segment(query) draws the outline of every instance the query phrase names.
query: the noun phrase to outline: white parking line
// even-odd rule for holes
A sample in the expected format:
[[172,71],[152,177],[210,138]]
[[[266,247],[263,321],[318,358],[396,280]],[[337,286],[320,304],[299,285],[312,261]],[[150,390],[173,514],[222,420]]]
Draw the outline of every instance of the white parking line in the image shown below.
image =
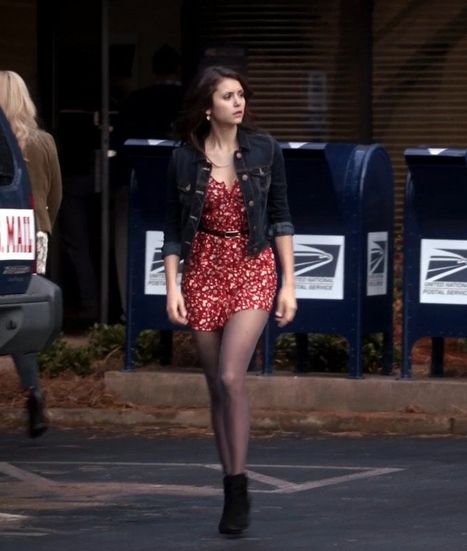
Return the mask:
[[4,462],[0,462],[0,472],[12,478],[23,481],[35,486],[44,487],[48,487],[57,484],[53,481],[36,474],[19,468],[9,463]]
[[[15,464],[32,465],[91,465],[104,466],[108,465],[123,466],[150,466],[173,467],[195,467],[220,468],[220,464],[193,463],[179,462],[132,462],[110,461],[80,461],[28,460],[13,461]],[[309,465],[287,464],[264,464],[252,463],[248,465],[253,468],[268,468],[272,467],[276,468],[299,469],[340,470],[358,471],[375,469],[375,466],[360,466],[356,467],[352,466],[332,465]]]
[[[272,491],[265,491],[268,493],[283,493],[290,494],[342,483],[349,482],[355,480],[375,477],[397,472],[404,470],[399,468],[367,468],[343,467],[344,470],[359,471],[352,474],[343,475],[316,480],[303,483],[296,483],[255,472],[249,469],[247,472],[250,479],[275,487],[276,489]],[[293,468],[293,466],[287,465],[252,465],[256,467],[283,468]],[[321,466],[295,466],[300,468],[321,469]],[[221,470],[220,465],[205,465],[206,467]],[[326,469],[341,470],[341,467],[333,467],[327,466]]]
[[25,520],[29,517],[28,516],[20,514],[16,514],[2,513],[0,511],[0,523],[5,522],[16,522],[20,521]]
[[0,536],[15,537],[39,537],[48,536],[49,534],[48,532],[30,531],[13,531],[10,530],[6,531],[0,531]]
[[389,474],[401,471],[404,469],[394,468],[381,468],[377,469],[374,469],[352,474],[327,478],[316,481],[312,481],[300,484],[296,484],[294,488],[286,489],[280,492],[274,492],[277,493],[287,493],[287,494],[310,490],[327,486],[335,485],[356,480],[370,478]]
[[[271,489],[252,488],[253,493],[291,494],[349,482],[377,477],[399,472],[405,469],[397,468],[387,468],[321,465],[258,464],[251,464],[248,473],[250,479],[270,487]],[[89,486],[103,495],[110,493],[114,495],[119,493],[128,495],[142,493],[189,495],[215,495],[219,493],[218,489],[208,486],[199,486],[129,482],[62,482],[58,485],[64,490],[67,486],[79,487],[83,493]],[[44,465],[111,466],[142,467],[205,468],[222,471],[220,464],[163,462],[123,462],[101,461],[23,461],[18,463],[25,465]],[[320,470],[350,471],[350,474],[320,478],[298,483],[282,478],[276,477],[253,470],[262,468],[274,469]],[[32,483],[37,486],[49,486],[57,483],[53,481],[6,463],[0,463],[0,471],[14,478]]]
[[[251,480],[255,480],[259,482],[264,484],[273,486],[279,490],[284,491],[294,489],[297,485],[294,483],[281,479],[267,475],[262,474],[254,471],[248,468],[247,472],[248,476]],[[217,471],[221,471],[222,469],[220,465],[205,465],[205,467],[213,469]]]

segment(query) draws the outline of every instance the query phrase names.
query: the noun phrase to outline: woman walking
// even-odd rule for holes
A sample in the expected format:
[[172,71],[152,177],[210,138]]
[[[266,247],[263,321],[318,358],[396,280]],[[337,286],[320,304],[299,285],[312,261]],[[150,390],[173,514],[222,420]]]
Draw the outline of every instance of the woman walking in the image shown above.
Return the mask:
[[[218,530],[225,534],[239,534],[248,526],[250,502],[247,485],[246,466],[250,424],[249,406],[246,388],[246,374],[249,363],[272,309],[277,289],[276,262],[270,241],[273,237],[282,277],[274,314],[280,327],[293,320],[296,310],[293,264],[292,226],[288,205],[283,157],[278,143],[268,134],[255,130],[251,124],[248,102],[251,94],[244,77],[234,70],[223,67],[208,67],[198,75],[187,94],[184,108],[176,126],[183,145],[173,151],[168,177],[167,216],[163,250],[166,275],[168,317],[172,323],[190,326],[207,381],[211,403],[211,417],[218,451],[224,474],[224,507]],[[176,285],[180,259],[185,261],[181,289]]]
[[[23,155],[27,168],[33,197],[36,222],[36,270],[38,274],[45,274],[48,248],[48,241],[62,199],[62,186],[60,169],[56,147],[53,137],[45,131],[39,129],[36,119],[36,109],[24,80],[14,71],[0,71],[0,106],[9,122]],[[26,394],[26,406],[28,417],[28,432],[31,437],[38,437],[47,430],[47,421],[45,415],[43,398],[40,391],[38,367],[36,353],[12,355],[21,380],[22,387]]]

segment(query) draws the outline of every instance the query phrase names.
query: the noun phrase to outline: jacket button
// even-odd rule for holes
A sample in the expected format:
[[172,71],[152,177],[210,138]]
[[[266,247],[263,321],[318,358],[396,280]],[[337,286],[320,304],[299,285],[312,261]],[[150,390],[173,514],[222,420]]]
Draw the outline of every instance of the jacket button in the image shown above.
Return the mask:
[[248,175],[244,174],[242,176],[242,180],[244,181],[248,180]]
[[251,199],[248,203],[248,206],[252,207],[254,205],[254,201],[252,200]]
[[242,154],[239,152],[236,153],[236,158],[239,159],[243,158],[242,157]]

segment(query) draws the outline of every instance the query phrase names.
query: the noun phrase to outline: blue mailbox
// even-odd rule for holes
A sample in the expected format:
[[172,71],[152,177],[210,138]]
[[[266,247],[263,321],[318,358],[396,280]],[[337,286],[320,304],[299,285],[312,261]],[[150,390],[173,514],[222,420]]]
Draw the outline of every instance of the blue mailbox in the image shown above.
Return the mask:
[[[360,146],[345,144],[305,144],[283,143],[289,190],[289,198],[296,233],[294,237],[296,278],[299,308],[296,320],[284,330],[299,333],[327,333],[344,335],[349,343],[349,375],[360,378],[362,371],[362,339],[365,334],[382,332],[384,336],[384,373],[392,370],[392,297],[393,185],[391,164],[385,151],[380,145]],[[134,347],[139,333],[145,329],[176,329],[167,319],[165,307],[165,282],[161,249],[163,237],[164,205],[167,167],[175,142],[159,140],[127,140],[125,150],[132,170],[129,209],[128,275],[126,354],[125,369],[132,369],[134,364]],[[269,322],[264,337],[263,372],[270,372],[273,344],[278,334],[274,322]]]
[[274,320],[269,321],[265,337],[263,372],[271,372],[274,342],[280,332],[339,334],[347,339],[349,347],[349,376],[355,378],[362,377],[362,343],[364,335],[383,332],[384,343],[383,372],[388,375],[392,370],[393,208],[393,179],[391,161],[381,145],[362,146],[349,144],[283,144],[287,176],[290,206],[296,233],[294,240],[295,270],[298,311],[293,323],[279,331]]
[[130,370],[134,368],[134,351],[138,336],[144,329],[165,330],[176,328],[169,322],[166,313],[165,278],[161,250],[163,240],[163,227],[165,216],[166,179],[169,160],[175,143],[168,140],[128,140],[125,144],[125,153],[131,168],[131,177],[129,197],[128,242],[127,315],[126,332],[125,369]]
[[405,157],[408,168],[406,187],[404,220],[403,309],[402,377],[411,378],[411,353],[414,343],[422,337],[431,336],[433,341],[431,372],[434,376],[443,374],[443,350],[445,337],[467,336],[467,150],[417,148],[405,150]]

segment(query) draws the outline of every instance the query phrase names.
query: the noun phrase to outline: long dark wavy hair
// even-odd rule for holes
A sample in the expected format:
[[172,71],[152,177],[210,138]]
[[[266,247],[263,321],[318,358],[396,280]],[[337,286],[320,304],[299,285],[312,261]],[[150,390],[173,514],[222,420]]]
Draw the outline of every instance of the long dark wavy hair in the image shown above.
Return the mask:
[[237,80],[243,88],[245,100],[245,107],[243,121],[241,125],[246,128],[253,129],[252,116],[248,106],[252,93],[245,77],[235,70],[224,66],[208,66],[199,72],[192,82],[185,96],[181,112],[175,124],[175,133],[182,142],[191,144],[197,150],[204,153],[204,142],[210,130],[210,124],[206,117],[206,111],[212,107],[212,97],[220,81],[226,78]]

